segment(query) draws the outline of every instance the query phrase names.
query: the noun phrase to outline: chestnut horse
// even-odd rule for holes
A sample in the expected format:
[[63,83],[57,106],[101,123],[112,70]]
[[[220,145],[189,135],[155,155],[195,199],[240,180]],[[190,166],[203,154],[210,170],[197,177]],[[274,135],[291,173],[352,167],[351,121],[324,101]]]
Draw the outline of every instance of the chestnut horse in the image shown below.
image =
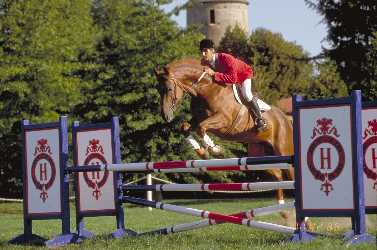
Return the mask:
[[[248,156],[264,156],[269,155],[286,156],[293,155],[293,133],[292,124],[283,112],[274,106],[269,110],[263,113],[269,127],[267,131],[258,132],[254,126],[254,122],[252,117],[245,106],[236,101],[231,85],[224,86],[213,82],[211,77],[207,76],[202,77],[203,67],[198,59],[183,59],[171,63],[165,66],[163,71],[155,71],[160,85],[161,105],[162,115],[167,122],[172,121],[177,106],[185,93],[190,94],[195,101],[191,103],[192,116],[198,120],[197,133],[201,138],[205,137],[207,131],[223,139],[235,141],[248,144]],[[292,181],[293,177],[293,168],[289,170],[273,169],[267,171],[278,181],[282,181],[285,176]],[[277,198],[280,203],[284,201],[282,190],[277,190]]]

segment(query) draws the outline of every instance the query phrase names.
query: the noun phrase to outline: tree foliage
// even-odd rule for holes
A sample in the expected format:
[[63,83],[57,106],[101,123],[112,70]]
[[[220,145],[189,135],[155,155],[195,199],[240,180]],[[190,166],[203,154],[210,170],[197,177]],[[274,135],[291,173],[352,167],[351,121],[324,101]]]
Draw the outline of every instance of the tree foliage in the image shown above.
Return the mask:
[[[95,121],[104,121],[115,115],[119,115],[121,124],[122,141],[125,146],[123,152],[126,161],[147,161],[159,159],[171,159],[180,155],[182,149],[179,146],[182,139],[177,132],[179,117],[172,125],[165,125],[160,115],[160,99],[157,89],[157,81],[152,70],[159,65],[164,65],[176,58],[197,54],[196,44],[202,36],[192,30],[181,31],[174,22],[155,5],[149,1],[102,0],[97,2],[94,12],[94,22],[100,27],[101,36],[97,45],[97,50],[93,58],[99,66],[95,71],[85,72],[84,77],[96,82],[96,86],[85,93],[85,102],[76,109],[76,114],[84,120]],[[182,107],[188,109],[188,101]],[[186,113],[181,113],[183,119]]]
[[376,69],[377,63],[375,42],[377,27],[377,1],[349,0],[306,0],[309,6],[317,10],[319,14],[323,16],[328,28],[327,40],[331,46],[324,50],[330,58],[335,61],[340,73],[341,78],[346,82],[349,90],[359,89],[363,90],[363,97],[370,100],[377,98],[377,84]]
[[13,192],[19,192],[20,189],[14,190],[14,185],[17,177],[21,176],[21,151],[19,141],[21,119],[28,119],[34,122],[51,121],[57,120],[59,115],[70,113],[73,107],[81,101],[80,90],[86,87],[89,83],[77,76],[75,72],[91,66],[79,61],[79,57],[83,52],[93,50],[96,31],[90,13],[91,6],[88,1],[84,0],[71,1],[67,0],[31,0],[25,1],[17,0],[13,1],[1,0],[0,5],[0,110],[0,160],[2,164],[0,174],[0,189],[9,194]]
[[[59,115],[68,114],[70,118],[90,123],[108,121],[115,115],[120,117],[122,160],[127,162],[144,161],[157,161],[195,158],[194,152],[185,144],[179,128],[182,121],[190,120],[190,98],[185,98],[172,123],[166,124],[160,114],[160,97],[157,90],[157,80],[152,70],[157,66],[162,66],[176,59],[199,56],[198,43],[203,37],[195,28],[181,29],[170,19],[171,15],[185,7],[180,5],[170,13],[164,13],[159,6],[173,1],[169,0],[22,0],[0,0],[0,108],[0,159],[2,163],[0,170],[0,195],[20,194],[21,160],[20,119],[29,119],[33,123],[57,121]],[[316,65],[312,64],[301,47],[284,40],[282,36],[260,28],[249,36],[238,28],[228,31],[221,43],[220,48],[241,58],[255,67],[256,73],[255,83],[266,100],[271,102],[294,93],[305,93],[309,90],[311,96],[327,97],[343,94],[335,64],[330,60],[325,60]],[[168,176],[174,181],[180,182],[215,181],[243,181],[246,175],[242,173],[220,173],[185,175],[173,174]],[[226,157],[241,156],[247,153],[243,144],[219,141],[225,147]],[[376,57],[375,49],[367,53],[368,60],[374,61]],[[246,173],[247,180],[255,178],[255,173]],[[377,48],[376,38],[371,45]]]
[[[158,65],[163,65],[177,58],[198,53],[196,43],[203,37],[193,29],[182,30],[161,11],[155,1],[87,0],[70,1],[46,0],[9,1],[1,0],[0,5],[0,54],[2,58],[0,65],[0,87],[1,160],[2,164],[0,176],[3,181],[0,182],[1,190],[8,196],[23,190],[14,183],[20,183],[21,167],[20,119],[29,119],[34,123],[56,121],[61,114],[69,114],[71,119],[78,119],[84,122],[108,121],[112,115],[120,116],[124,161],[139,161],[177,158],[182,154],[190,154],[187,148],[181,146],[182,136],[177,132],[178,122],[188,116],[188,112],[182,112],[175,123],[167,126],[161,119],[159,109],[159,97],[156,88],[157,83],[152,69]],[[188,99],[181,108],[188,110]]]
[[346,96],[347,92],[344,83],[340,78],[335,65],[328,59],[313,62],[303,48],[295,43],[284,40],[281,34],[272,32],[265,29],[257,29],[249,36],[241,29],[236,26],[232,29],[228,29],[224,37],[220,43],[218,50],[230,53],[253,66],[255,73],[254,86],[260,96],[268,102],[273,103],[284,97],[288,97],[294,94],[300,94],[308,98],[316,98]]

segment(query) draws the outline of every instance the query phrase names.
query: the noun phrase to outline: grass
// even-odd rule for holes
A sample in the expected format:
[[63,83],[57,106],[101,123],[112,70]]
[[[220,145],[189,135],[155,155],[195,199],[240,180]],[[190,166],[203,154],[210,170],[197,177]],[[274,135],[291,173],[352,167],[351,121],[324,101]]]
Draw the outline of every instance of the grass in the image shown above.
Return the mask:
[[[143,249],[165,250],[172,249],[203,249],[207,250],[216,249],[282,249],[286,250],[295,249],[345,249],[345,244],[339,236],[350,229],[350,219],[344,218],[312,218],[316,230],[334,235],[330,237],[320,237],[311,242],[296,244],[289,242],[289,235],[254,229],[243,226],[228,224],[218,225],[196,230],[169,235],[155,236],[127,237],[120,239],[112,239],[109,235],[115,228],[115,217],[96,217],[85,219],[87,229],[95,233],[96,237],[91,240],[87,240],[80,244],[72,244],[61,249]],[[199,218],[154,209],[150,211],[146,208],[137,207],[132,205],[125,205],[126,224],[128,228],[141,232],[158,228],[197,220]],[[0,249],[43,249],[39,246],[20,246],[10,245],[6,242],[23,231],[23,215],[21,203],[0,203]],[[271,199],[243,200],[183,200],[163,201],[173,204],[225,213],[232,213],[258,207],[274,204]],[[59,220],[33,220],[33,233],[37,234],[46,238],[59,234],[61,225]],[[376,215],[367,215],[368,232],[374,236],[377,232],[377,220]],[[281,224],[285,223],[278,213],[273,215],[260,217],[260,220]],[[376,249],[375,245],[361,244],[349,247],[349,249]],[[289,211],[291,215],[290,224],[294,224],[293,211]],[[74,218],[74,207],[71,203],[71,217]],[[71,229],[75,229],[75,221],[71,219]]]

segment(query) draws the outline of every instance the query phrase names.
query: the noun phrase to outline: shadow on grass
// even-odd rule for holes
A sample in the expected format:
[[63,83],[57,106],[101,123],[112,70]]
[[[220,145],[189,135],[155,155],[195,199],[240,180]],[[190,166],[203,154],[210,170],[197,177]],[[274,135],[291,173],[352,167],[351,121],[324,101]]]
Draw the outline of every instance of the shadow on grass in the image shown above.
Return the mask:
[[11,246],[45,246],[45,242],[47,239],[40,237],[38,238],[36,238],[36,239],[26,243],[22,242],[17,243],[13,242],[11,241],[13,240],[9,240],[3,241],[5,240],[0,240],[0,249],[6,249],[10,247]]

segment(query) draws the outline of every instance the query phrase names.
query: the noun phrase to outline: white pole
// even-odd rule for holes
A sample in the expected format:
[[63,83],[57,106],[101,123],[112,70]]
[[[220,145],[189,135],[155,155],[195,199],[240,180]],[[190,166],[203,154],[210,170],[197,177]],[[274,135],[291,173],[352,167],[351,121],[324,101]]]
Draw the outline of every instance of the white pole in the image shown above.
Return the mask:
[[[152,185],[152,176],[151,174],[147,174],[146,177],[147,186],[148,185]],[[153,195],[152,191],[147,191],[146,193],[147,199],[148,201],[152,201],[153,199],[152,195]],[[152,211],[152,207],[148,207],[148,210],[151,211]]]

